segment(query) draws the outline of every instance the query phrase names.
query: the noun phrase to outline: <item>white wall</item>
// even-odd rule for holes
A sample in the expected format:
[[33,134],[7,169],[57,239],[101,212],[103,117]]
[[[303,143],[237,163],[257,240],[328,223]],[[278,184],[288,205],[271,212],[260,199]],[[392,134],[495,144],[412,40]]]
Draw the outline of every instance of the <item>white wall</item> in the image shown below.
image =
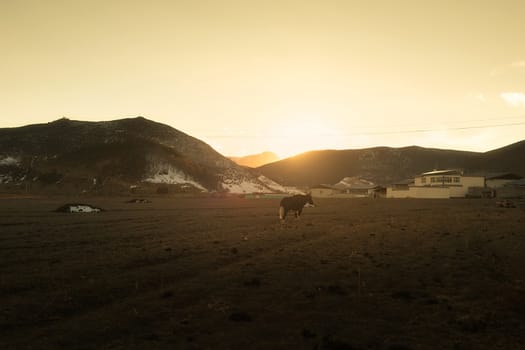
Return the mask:
[[485,185],[485,181],[484,177],[474,176],[464,176],[462,177],[461,178],[461,183],[462,187],[455,187],[453,191],[451,193],[451,197],[465,197],[468,192],[468,188],[471,187],[484,187]]
[[391,187],[387,187],[386,192],[386,198],[408,198],[409,196],[409,189],[396,189]]
[[[450,197],[453,198],[460,198],[465,197],[468,191],[468,187],[460,186],[452,186],[454,187],[450,187]],[[475,186],[471,186],[469,187],[473,187]]]
[[465,176],[461,177],[461,183],[463,187],[484,187],[485,184],[484,177],[478,176]]
[[415,187],[410,187],[410,197],[415,198],[443,199],[447,199],[450,198],[450,187],[435,187],[425,186],[419,187],[413,186]]
[[387,187],[387,198],[417,198],[440,199],[446,199],[450,198],[450,187],[442,187],[420,186],[412,186],[407,190],[395,190],[390,187]]

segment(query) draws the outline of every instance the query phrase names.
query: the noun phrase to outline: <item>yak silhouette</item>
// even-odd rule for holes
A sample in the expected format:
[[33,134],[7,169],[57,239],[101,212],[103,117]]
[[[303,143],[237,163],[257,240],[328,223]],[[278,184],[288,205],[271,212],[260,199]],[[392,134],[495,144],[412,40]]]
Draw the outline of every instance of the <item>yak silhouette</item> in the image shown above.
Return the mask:
[[311,194],[305,195],[296,195],[289,197],[284,197],[280,202],[279,216],[281,220],[285,220],[286,216],[289,211],[294,211],[296,218],[299,218],[305,205],[308,204],[312,206],[315,205],[312,199]]

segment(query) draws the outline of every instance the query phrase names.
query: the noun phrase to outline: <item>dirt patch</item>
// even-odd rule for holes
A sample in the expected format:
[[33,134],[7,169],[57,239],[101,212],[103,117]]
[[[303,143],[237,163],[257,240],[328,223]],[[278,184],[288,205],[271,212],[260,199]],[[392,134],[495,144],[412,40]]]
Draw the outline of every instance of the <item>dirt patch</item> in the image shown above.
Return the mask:
[[278,220],[278,201],[235,198],[156,198],[146,205],[129,205],[124,198],[97,198],[84,199],[108,210],[94,215],[65,215],[51,211],[71,198],[34,198],[0,199],[0,346],[4,349],[37,348],[258,349],[520,349],[525,342],[525,312],[523,267],[525,262],[524,208],[498,208],[492,200],[378,200],[367,199],[317,200],[317,207],[305,209],[300,219],[289,218],[284,226]]

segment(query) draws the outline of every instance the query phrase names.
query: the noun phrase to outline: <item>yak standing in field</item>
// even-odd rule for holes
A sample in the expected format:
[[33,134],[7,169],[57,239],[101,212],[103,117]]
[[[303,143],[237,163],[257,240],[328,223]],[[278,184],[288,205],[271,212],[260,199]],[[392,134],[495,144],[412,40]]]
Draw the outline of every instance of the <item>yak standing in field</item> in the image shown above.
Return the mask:
[[295,195],[290,197],[286,197],[281,200],[280,205],[279,213],[280,219],[284,221],[289,210],[294,211],[296,218],[299,218],[302,212],[303,207],[306,205],[314,206],[314,203],[312,199],[311,194],[305,195]]

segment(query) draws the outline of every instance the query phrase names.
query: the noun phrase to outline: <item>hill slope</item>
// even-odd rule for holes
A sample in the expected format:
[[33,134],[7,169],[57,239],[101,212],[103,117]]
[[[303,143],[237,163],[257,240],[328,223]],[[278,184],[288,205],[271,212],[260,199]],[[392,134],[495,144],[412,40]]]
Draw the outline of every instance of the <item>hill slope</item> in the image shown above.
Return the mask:
[[284,185],[293,184],[299,186],[312,186],[324,183],[333,185],[345,177],[359,177],[384,185],[400,180],[412,177],[416,175],[433,169],[460,168],[470,172],[499,171],[514,172],[525,176],[525,165],[522,160],[525,155],[525,140],[515,144],[485,153],[423,148],[415,146],[400,148],[379,147],[353,150],[330,150],[309,152],[256,168],[262,173]]
[[86,184],[102,184],[108,181],[126,186],[141,183],[157,183],[176,184],[202,191],[211,190],[238,192],[250,192],[268,189],[263,179],[253,171],[239,166],[217,152],[207,144],[176,129],[144,118],[139,117],[105,122],[89,122],[61,119],[50,123],[0,129],[0,182],[7,183],[35,182],[45,184],[59,183],[63,182],[85,187]]

